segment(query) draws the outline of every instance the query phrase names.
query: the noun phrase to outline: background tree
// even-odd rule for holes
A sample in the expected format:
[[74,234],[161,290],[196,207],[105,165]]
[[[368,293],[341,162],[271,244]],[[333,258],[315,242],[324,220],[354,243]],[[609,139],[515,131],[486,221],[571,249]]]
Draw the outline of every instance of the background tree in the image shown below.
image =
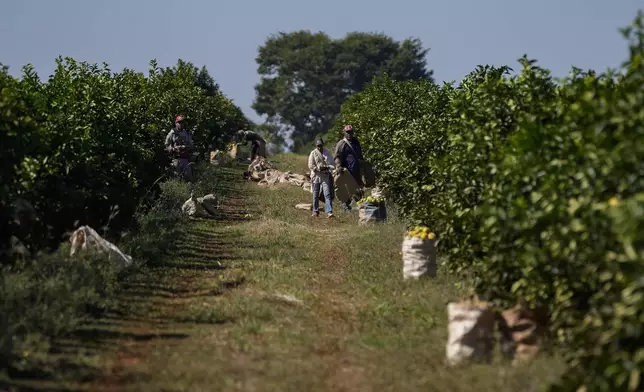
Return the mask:
[[279,124],[279,134],[283,137],[289,133],[293,141],[293,149],[298,150],[304,146],[309,146],[316,136],[326,133],[336,118],[344,101],[353,94],[362,90],[378,75],[387,74],[394,80],[424,79],[432,81],[432,71],[427,69],[425,57],[427,51],[418,39],[409,39],[399,42],[383,34],[354,32],[347,34],[343,39],[332,39],[324,33],[303,30],[290,33],[281,32],[268,38],[260,49],[256,60],[261,80],[255,87],[256,97],[252,107],[258,114],[267,116],[267,122],[274,125]]
[[261,124],[253,124],[252,129],[263,137],[266,141],[269,154],[273,155],[283,153],[285,149],[286,142],[284,136],[280,133],[280,129],[279,125],[271,123],[265,123]]

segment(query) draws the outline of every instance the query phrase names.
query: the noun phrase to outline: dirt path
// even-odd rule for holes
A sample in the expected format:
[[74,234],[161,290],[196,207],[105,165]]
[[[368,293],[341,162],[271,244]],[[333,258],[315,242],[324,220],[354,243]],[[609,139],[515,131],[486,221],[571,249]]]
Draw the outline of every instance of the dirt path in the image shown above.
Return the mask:
[[109,326],[110,333],[105,337],[114,348],[113,354],[107,356],[101,366],[104,372],[101,377],[83,386],[89,390],[104,391],[137,390],[149,383],[153,385],[150,390],[166,390],[154,383],[154,372],[149,357],[160,350],[167,349],[179,352],[185,344],[199,344],[200,336],[210,328],[214,328],[229,321],[224,317],[210,308],[210,304],[226,293],[243,285],[245,277],[237,270],[226,265],[235,258],[233,241],[230,229],[247,218],[243,195],[226,198],[218,217],[214,220],[193,219],[185,233],[177,243],[177,249],[167,263],[158,263],[153,267],[144,269],[126,280],[118,297],[119,311],[102,317],[97,329],[89,330],[94,340],[101,341],[102,326]]
[[504,365],[478,366],[465,371],[446,367],[443,363],[445,336],[445,303],[459,294],[453,281],[444,276],[426,282],[402,283],[399,251],[403,225],[395,221],[373,228],[357,227],[357,215],[338,213],[338,219],[314,218],[292,206],[310,197],[299,188],[286,185],[272,189],[262,189],[253,184],[236,183],[235,197],[225,197],[221,216],[216,220],[194,220],[169,264],[142,271],[128,280],[120,297],[121,311],[112,316],[109,339],[114,349],[103,365],[105,377],[84,386],[95,391],[358,391],[407,390],[465,391],[480,390],[513,391],[530,390],[553,371],[554,364],[546,359],[527,370],[507,371]]

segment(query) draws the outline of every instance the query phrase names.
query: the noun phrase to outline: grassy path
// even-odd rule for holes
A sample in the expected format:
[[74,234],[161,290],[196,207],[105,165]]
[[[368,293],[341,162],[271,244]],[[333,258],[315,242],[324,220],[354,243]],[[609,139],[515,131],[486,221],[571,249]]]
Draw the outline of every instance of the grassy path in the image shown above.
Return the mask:
[[[122,311],[114,316],[110,327],[112,352],[103,364],[105,377],[85,386],[89,390],[166,391],[479,391],[510,391],[531,390],[559,372],[558,363],[550,359],[542,359],[527,369],[513,370],[502,364],[455,369],[446,367],[443,362],[446,337],[446,302],[460,295],[455,283],[445,276],[418,282],[402,282],[400,251],[403,227],[399,222],[367,228],[357,226],[357,215],[338,212],[337,219],[313,218],[306,212],[292,208],[296,203],[308,201],[309,194],[289,184],[265,190],[250,183],[234,182],[235,189],[225,197],[222,216],[218,220],[193,220],[170,264],[141,272],[127,281],[120,300]],[[287,157],[277,161],[278,167],[302,170],[303,158]],[[235,168],[227,175],[240,179],[241,172]]]

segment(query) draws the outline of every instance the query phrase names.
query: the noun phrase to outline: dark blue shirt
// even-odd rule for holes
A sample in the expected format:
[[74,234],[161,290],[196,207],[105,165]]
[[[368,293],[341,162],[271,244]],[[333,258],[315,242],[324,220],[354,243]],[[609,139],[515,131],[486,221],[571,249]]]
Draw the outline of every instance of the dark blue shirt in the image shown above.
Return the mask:
[[[346,167],[349,172],[355,177],[360,175],[360,169],[359,162],[362,157],[362,149],[360,144],[355,138],[350,142],[345,139],[341,139],[336,146],[334,157],[339,158],[341,166]],[[350,143],[351,147],[347,144]]]

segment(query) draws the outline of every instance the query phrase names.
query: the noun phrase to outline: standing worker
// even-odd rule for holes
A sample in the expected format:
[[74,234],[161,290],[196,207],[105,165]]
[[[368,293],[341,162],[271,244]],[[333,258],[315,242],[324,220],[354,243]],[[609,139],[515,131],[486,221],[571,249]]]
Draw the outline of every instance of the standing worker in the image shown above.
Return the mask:
[[331,173],[334,169],[333,158],[328,150],[324,146],[323,139],[316,140],[316,148],[309,153],[308,162],[308,166],[311,171],[311,179],[313,203],[313,217],[319,217],[319,195],[321,189],[325,200],[325,209],[328,218],[333,218],[332,201],[332,180]]
[[193,149],[193,143],[192,136],[189,131],[185,128],[185,120],[183,116],[179,115],[175,117],[175,127],[169,131],[166,137],[165,142],[166,151],[171,154],[173,160],[172,163],[176,176],[185,181],[192,181],[192,172],[189,160],[190,155]]
[[[334,156],[336,167],[343,171],[348,171],[358,184],[359,188],[357,194],[353,196],[359,200],[364,194],[363,183],[360,168],[360,162],[363,158],[362,153],[362,148],[355,135],[354,129],[352,125],[346,125],[343,130],[344,134],[344,138],[339,141],[336,146]],[[350,205],[351,199],[347,202],[342,202],[342,206],[345,211],[350,211],[351,209]]]

